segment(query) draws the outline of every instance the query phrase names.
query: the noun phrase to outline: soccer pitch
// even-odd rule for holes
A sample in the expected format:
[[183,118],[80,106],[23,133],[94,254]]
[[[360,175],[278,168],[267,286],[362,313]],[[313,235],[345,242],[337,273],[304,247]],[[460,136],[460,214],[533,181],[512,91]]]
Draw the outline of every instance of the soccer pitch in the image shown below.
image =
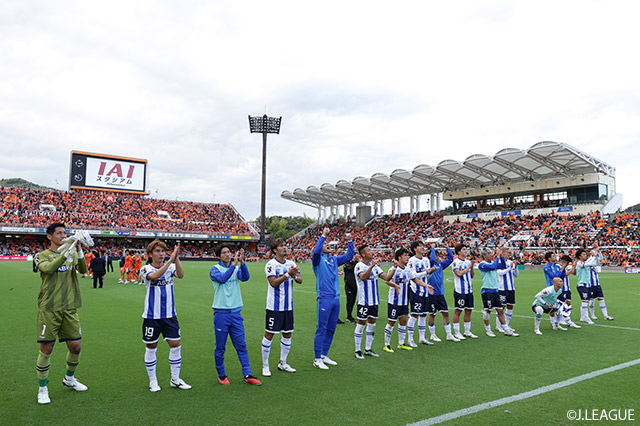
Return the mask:
[[[264,329],[264,310],[266,290],[264,263],[248,264],[252,279],[243,285],[245,330],[253,374],[264,383],[260,387],[244,385],[236,352],[228,340],[225,360],[231,386],[219,386],[213,358],[212,285],[207,275],[212,263],[184,261],[185,279],[175,281],[176,309],[182,333],[182,378],[194,388],[188,391],[169,388],[168,346],[162,341],[158,347],[158,378],[162,391],[149,393],[141,338],[144,286],[117,284],[119,274],[108,273],[104,289],[93,289],[90,278],[81,279],[83,306],[79,311],[83,334],[83,348],[76,376],[90,388],[78,393],[60,384],[65,370],[66,345],[57,343],[51,358],[49,391],[52,403],[41,407],[36,401],[37,385],[35,363],[38,352],[36,314],[40,277],[31,272],[31,262],[0,262],[0,309],[1,373],[0,424],[288,424],[401,425],[417,422],[540,388],[640,358],[640,323],[637,307],[640,300],[640,283],[636,275],[602,273],[601,278],[609,312],[616,320],[604,322],[598,307],[596,325],[576,330],[552,331],[546,314],[541,327],[543,336],[533,335],[533,314],[530,308],[535,294],[545,286],[543,271],[522,271],[516,282],[516,306],[511,324],[521,337],[486,337],[482,323],[479,273],[474,280],[476,310],[472,315],[472,331],[480,337],[456,343],[445,341],[441,316],[436,317],[437,332],[444,342],[390,354],[382,351],[388,286],[380,282],[381,306],[373,349],[381,356],[358,361],[354,356],[354,324],[339,325],[329,356],[340,364],[325,372],[312,367],[314,334],[316,322],[315,279],[310,263],[300,264],[304,283],[294,287],[295,330],[288,362],[298,371],[292,374],[276,371],[280,337],[275,336],[271,356],[272,377],[262,378],[260,344]],[[640,416],[640,363],[534,396],[443,422],[447,425],[492,424],[573,424],[567,417],[568,410],[634,410],[636,421]],[[445,270],[448,306],[453,306],[453,278],[449,268]],[[345,298],[342,294],[340,319],[345,319]],[[393,329],[392,348],[397,345],[397,329]],[[578,296],[572,276],[574,305]],[[574,309],[573,321],[580,319],[578,309]]]

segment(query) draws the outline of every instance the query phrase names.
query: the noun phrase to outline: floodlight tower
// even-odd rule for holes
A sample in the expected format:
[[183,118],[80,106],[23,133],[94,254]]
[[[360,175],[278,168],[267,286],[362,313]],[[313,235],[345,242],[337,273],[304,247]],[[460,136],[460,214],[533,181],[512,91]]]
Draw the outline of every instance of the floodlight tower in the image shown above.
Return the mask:
[[249,116],[250,133],[262,133],[263,137],[262,164],[262,179],[261,202],[261,220],[260,243],[265,243],[265,210],[266,188],[266,158],[267,136],[268,133],[272,133],[279,134],[282,117],[268,117],[266,114],[262,116]]

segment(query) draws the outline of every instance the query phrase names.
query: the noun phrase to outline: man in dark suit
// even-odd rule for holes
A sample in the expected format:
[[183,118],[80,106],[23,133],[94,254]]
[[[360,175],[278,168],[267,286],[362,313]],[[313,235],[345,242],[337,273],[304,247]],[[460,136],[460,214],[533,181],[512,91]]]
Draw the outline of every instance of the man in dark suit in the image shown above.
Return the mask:
[[107,265],[106,271],[109,272],[114,272],[113,263],[114,257],[113,255],[109,253],[105,253],[105,255],[104,255]]
[[93,288],[96,288],[99,280],[99,287],[102,288],[103,286],[103,278],[106,273],[106,264],[103,252],[99,256],[97,251],[93,251],[94,257],[91,261],[90,267],[93,272]]
[[357,291],[357,287],[354,270],[355,266],[360,259],[358,254],[355,254],[353,259],[343,265],[344,276],[345,292],[347,301],[346,306],[347,315],[346,320],[351,323],[355,323],[356,321],[352,314],[353,309],[356,299]]

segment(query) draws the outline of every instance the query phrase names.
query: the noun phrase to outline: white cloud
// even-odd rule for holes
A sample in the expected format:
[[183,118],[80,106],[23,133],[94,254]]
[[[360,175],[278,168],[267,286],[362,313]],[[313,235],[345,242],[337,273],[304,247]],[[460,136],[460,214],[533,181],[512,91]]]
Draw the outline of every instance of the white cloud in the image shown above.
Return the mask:
[[482,2],[340,2],[333,0],[316,4],[292,1],[258,2],[66,2],[64,7],[50,2],[25,1],[8,5],[0,13],[0,98],[0,143],[4,153],[0,177],[21,177],[49,186],[66,184],[70,150],[74,149],[149,159],[149,191],[170,198],[230,202],[247,218],[255,218],[260,211],[261,136],[249,133],[247,115],[283,115],[282,134],[269,136],[267,214],[316,214],[313,210],[280,198],[281,191],[404,168],[437,163],[448,158],[461,160],[475,153],[492,154],[505,147],[526,148],[542,140],[564,141],[617,167],[618,191],[625,195],[625,206],[640,202],[640,191],[636,189],[638,146],[639,67],[634,54],[639,33],[635,1],[604,3],[596,1]]

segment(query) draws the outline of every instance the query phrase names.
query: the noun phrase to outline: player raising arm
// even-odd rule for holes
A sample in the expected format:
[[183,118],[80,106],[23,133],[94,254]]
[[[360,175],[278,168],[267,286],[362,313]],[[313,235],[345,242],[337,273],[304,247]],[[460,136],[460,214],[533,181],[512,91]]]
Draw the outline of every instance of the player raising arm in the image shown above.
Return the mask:
[[[435,315],[439,312],[441,313],[446,334],[446,340],[455,342],[466,339],[460,334],[459,329],[455,336],[452,334],[451,325],[449,321],[448,308],[445,297],[444,282],[444,270],[451,265],[454,260],[452,251],[447,248],[447,258],[437,262],[436,251],[432,246],[430,254],[430,263],[433,267],[429,269],[430,276],[428,281],[433,287],[434,291],[429,297],[430,302],[428,323],[431,336],[436,336],[435,327]],[[439,340],[437,337],[433,340]]]
[[157,380],[156,371],[157,358],[156,354],[160,333],[169,346],[169,361],[171,372],[170,387],[182,389],[191,389],[191,387],[180,378],[181,356],[180,328],[175,309],[174,290],[174,278],[183,279],[184,271],[179,258],[181,244],[177,243],[167,262],[164,262],[168,248],[166,244],[160,240],[156,239],[147,246],[146,251],[152,262],[140,269],[140,274],[146,289],[145,301],[143,315],[143,341],[146,345],[145,358],[145,363],[149,379],[149,388],[151,392],[157,392],[161,390]]
[[491,330],[489,321],[491,310],[495,308],[501,325],[504,330],[505,335],[515,337],[520,336],[514,330],[507,326],[505,321],[501,302],[498,293],[498,281],[497,270],[506,268],[505,260],[504,256],[508,253],[508,249],[504,247],[496,251],[497,256],[492,261],[493,255],[492,251],[486,248],[481,251],[482,260],[479,265],[479,270],[481,274],[482,278],[481,294],[484,308],[483,313],[483,319],[487,336],[492,337],[496,336]]
[[227,338],[230,337],[239,359],[242,368],[243,382],[252,385],[259,385],[263,384],[252,375],[246,343],[243,319],[241,312],[243,304],[240,286],[240,282],[247,282],[250,277],[249,272],[244,260],[244,249],[238,249],[233,257],[229,245],[223,243],[217,246],[215,252],[220,259],[219,263],[213,266],[210,271],[210,277],[212,281],[214,290],[213,311],[214,315],[213,322],[215,333],[215,363],[218,376],[218,380],[221,385],[229,385],[230,383],[227,377],[224,362]]
[[[505,307],[504,314],[506,324],[509,326],[513,313],[513,309],[515,305],[515,278],[519,276],[519,272],[516,261],[512,259],[512,254],[509,249],[505,262],[506,268],[497,270],[499,286],[499,295],[501,303]],[[496,314],[496,331],[504,332],[497,316]]]
[[50,403],[47,385],[51,354],[57,337],[60,342],[66,342],[68,349],[66,360],[67,368],[62,384],[78,391],[86,391],[87,387],[74,377],[81,349],[81,331],[79,317],[77,311],[82,305],[79,283],[76,273],[82,274],[87,272],[87,263],[79,243],[73,252],[61,251],[66,235],[65,225],[61,223],[53,223],[47,227],[46,232],[47,238],[50,242],[50,248],[37,254],[34,260],[42,280],[41,288],[38,297],[37,326],[39,334],[37,342],[41,345],[36,365],[39,387],[37,400],[41,405]]
[[599,276],[601,268],[600,264],[603,259],[603,256],[599,248],[597,241],[595,241],[592,248],[592,254],[597,260],[597,265],[591,267],[591,286],[590,288],[591,292],[589,304],[589,311],[593,320],[598,319],[595,315],[595,302],[597,299],[605,320],[613,320],[614,318],[608,315],[608,312],[604,298]]
[[263,364],[262,375],[266,377],[272,376],[269,365],[269,355],[274,334],[282,333],[280,344],[281,348],[280,359],[277,370],[294,373],[296,370],[287,364],[287,358],[290,350],[292,334],[294,328],[293,305],[292,297],[293,289],[293,282],[302,283],[302,278],[298,267],[292,260],[286,259],[287,248],[283,239],[279,238],[272,241],[270,245],[271,253],[275,256],[265,265],[265,273],[268,281],[266,307],[265,334],[262,340],[262,358]]
[[412,270],[406,267],[409,259],[409,251],[404,248],[400,248],[394,254],[394,265],[389,271],[387,275],[392,274],[392,276],[386,283],[390,286],[388,296],[388,323],[385,327],[385,344],[383,348],[386,352],[393,352],[390,346],[391,337],[395,323],[398,322],[398,348],[405,350],[413,350],[412,346],[405,345],[406,333],[406,327],[408,315],[408,303],[409,281],[426,289],[432,293],[434,288],[413,275]]
[[348,244],[348,249],[346,254],[339,256],[329,256],[330,246],[327,237],[331,229],[325,227],[312,253],[312,265],[316,278],[317,304],[317,326],[314,341],[314,357],[313,366],[322,370],[327,370],[329,365],[337,365],[337,363],[328,357],[328,352],[332,343],[337,324],[340,306],[339,272],[338,267],[352,259],[354,254],[354,245],[350,234],[345,234]]
[[[429,294],[426,288],[418,285],[412,281],[410,284],[410,292],[409,297],[411,313],[407,322],[408,344],[412,347],[417,347],[414,341],[414,331],[415,323],[418,322],[418,327],[419,343],[429,345],[434,344],[425,338],[427,323],[427,315],[430,305]],[[431,266],[429,260],[425,255],[425,245],[420,241],[413,241],[410,246],[410,250],[413,255],[409,260],[407,266],[413,274],[417,278],[424,282],[428,282],[428,270]]]
[[[457,257],[452,264],[452,269],[454,273],[454,301],[455,309],[453,319],[453,327],[455,336],[461,333],[459,323],[460,315],[464,310],[464,337],[477,338],[477,336],[471,332],[471,313],[474,308],[473,289],[472,280],[474,276],[474,261],[468,259],[468,249],[462,242],[455,246],[454,250]],[[435,341],[441,341],[435,335],[430,338]]]
[[[355,270],[356,282],[358,287],[357,294],[357,322],[354,333],[355,347],[355,356],[359,359],[364,359],[364,355],[378,358],[379,355],[372,350],[372,346],[375,334],[375,327],[378,316],[379,299],[378,280],[378,276],[387,282],[392,277],[394,272],[393,268],[386,273],[378,266],[377,261],[374,257],[374,252],[367,244],[363,244],[358,247],[358,251],[361,260],[356,265]],[[364,354],[361,349],[361,344],[366,325],[366,334]]]

